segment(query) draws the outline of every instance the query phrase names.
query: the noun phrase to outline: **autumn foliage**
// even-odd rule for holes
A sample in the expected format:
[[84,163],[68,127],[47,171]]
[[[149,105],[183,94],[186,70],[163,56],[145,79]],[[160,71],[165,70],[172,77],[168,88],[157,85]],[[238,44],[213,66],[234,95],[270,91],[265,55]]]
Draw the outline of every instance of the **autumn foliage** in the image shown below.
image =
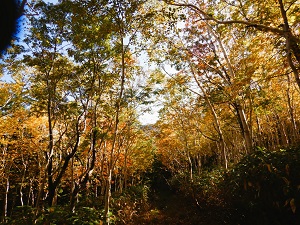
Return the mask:
[[[54,4],[47,1],[27,1],[22,18],[24,31],[1,58],[0,108],[0,192],[1,220],[3,224],[100,224],[134,224],[140,215],[151,216],[152,200],[164,193],[179,193],[188,198],[195,210],[221,210],[220,220],[233,221],[242,224],[299,224],[299,181],[298,173],[300,134],[299,130],[300,84],[299,72],[300,64],[300,6],[298,1],[266,1],[258,0],[224,1],[200,1],[196,0],[180,1],[124,0],[61,0]],[[157,120],[142,124],[141,115],[152,110],[159,114]],[[255,220],[250,220],[254,214],[259,214]],[[279,217],[270,219],[273,212]],[[236,212],[241,212],[241,219]]]

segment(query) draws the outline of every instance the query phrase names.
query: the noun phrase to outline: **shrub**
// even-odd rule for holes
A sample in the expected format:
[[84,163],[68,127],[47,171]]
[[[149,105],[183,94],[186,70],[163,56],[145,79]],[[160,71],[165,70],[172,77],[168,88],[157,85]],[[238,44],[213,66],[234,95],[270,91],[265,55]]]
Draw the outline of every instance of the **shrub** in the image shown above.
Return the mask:
[[87,207],[78,207],[76,211],[73,214],[70,210],[70,207],[66,206],[59,206],[51,207],[42,212],[36,217],[35,215],[36,209],[29,206],[20,206],[15,209],[12,217],[7,219],[4,223],[0,223],[4,225],[7,224],[22,225],[29,224],[46,225],[44,224],[60,225],[88,225],[99,224],[101,216],[99,211],[93,208]]
[[98,225],[100,222],[100,212],[97,210],[93,208],[87,207],[81,207],[77,209],[75,213],[72,214],[69,220],[73,225]]
[[223,204],[222,197],[222,193],[220,193],[219,184],[223,181],[224,171],[222,168],[215,168],[209,171],[204,171],[199,175],[194,174],[192,182],[190,179],[190,174],[186,173],[187,174],[177,174],[170,179],[170,183],[173,190],[179,191],[185,195],[190,197],[194,199],[196,203],[201,203],[201,207],[205,207],[211,205],[218,205]]
[[101,219],[100,211],[93,208],[87,207],[81,207],[77,208],[75,212],[71,212],[69,207],[66,207],[57,206],[49,208],[44,212],[37,218],[37,223],[35,224],[41,224],[69,225],[95,225],[100,223],[100,217]]
[[129,224],[133,221],[134,217],[138,215],[138,213],[142,211],[147,209],[149,192],[150,190],[148,185],[144,184],[145,185],[132,186],[128,188],[127,188],[125,192],[118,196],[114,196],[113,201],[113,205],[112,207],[114,211],[115,211],[118,218],[118,224]]
[[249,224],[253,225],[257,224],[262,225],[282,225],[286,224],[291,225],[296,224],[300,224],[300,148],[270,152],[264,149],[259,149],[253,153],[245,157],[232,169],[228,172],[222,185],[227,197],[228,201],[232,202],[237,211],[236,218],[243,225]]
[[35,209],[29,206],[19,206],[14,209],[14,210],[12,218],[6,218],[6,221],[0,224],[8,224],[21,225],[30,224],[34,224],[35,216]]

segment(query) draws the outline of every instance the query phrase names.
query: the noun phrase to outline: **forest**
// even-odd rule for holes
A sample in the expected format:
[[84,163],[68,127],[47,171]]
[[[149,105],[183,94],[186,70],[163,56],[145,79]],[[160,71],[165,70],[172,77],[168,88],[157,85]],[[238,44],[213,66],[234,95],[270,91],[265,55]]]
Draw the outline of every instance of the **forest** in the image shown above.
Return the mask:
[[[148,225],[293,225],[300,224],[300,0],[51,0],[28,0],[22,1],[24,10],[20,16],[18,31],[7,50],[0,55],[0,224],[77,225],[107,224]],[[144,120],[147,116],[157,112],[159,118]]]

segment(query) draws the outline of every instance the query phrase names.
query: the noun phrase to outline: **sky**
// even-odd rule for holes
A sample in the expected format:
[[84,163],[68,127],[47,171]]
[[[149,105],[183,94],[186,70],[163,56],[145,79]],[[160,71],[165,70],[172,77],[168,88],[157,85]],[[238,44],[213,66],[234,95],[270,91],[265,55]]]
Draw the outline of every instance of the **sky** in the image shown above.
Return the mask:
[[144,125],[151,124],[155,124],[159,117],[158,109],[156,108],[152,108],[153,112],[151,113],[144,113],[143,115],[139,116],[139,121]]

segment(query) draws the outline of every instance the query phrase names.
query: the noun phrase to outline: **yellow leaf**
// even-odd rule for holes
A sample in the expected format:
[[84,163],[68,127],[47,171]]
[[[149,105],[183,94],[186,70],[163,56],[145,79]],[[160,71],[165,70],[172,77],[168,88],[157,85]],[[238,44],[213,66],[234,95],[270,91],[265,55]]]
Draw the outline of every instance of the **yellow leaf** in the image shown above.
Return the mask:
[[289,174],[289,167],[288,163],[285,167],[285,169],[288,176]]
[[290,202],[289,199],[285,201],[284,207],[286,207],[289,203]]
[[283,177],[281,178],[284,180],[287,185],[291,184],[290,183],[290,182],[287,178]]
[[292,210],[293,213],[297,212],[296,211],[295,199],[293,197],[290,201],[290,206]]
[[269,172],[272,172],[271,167],[271,165],[270,164],[266,164]]
[[294,15],[292,16],[290,16],[290,23],[294,23],[296,20],[296,16]]

